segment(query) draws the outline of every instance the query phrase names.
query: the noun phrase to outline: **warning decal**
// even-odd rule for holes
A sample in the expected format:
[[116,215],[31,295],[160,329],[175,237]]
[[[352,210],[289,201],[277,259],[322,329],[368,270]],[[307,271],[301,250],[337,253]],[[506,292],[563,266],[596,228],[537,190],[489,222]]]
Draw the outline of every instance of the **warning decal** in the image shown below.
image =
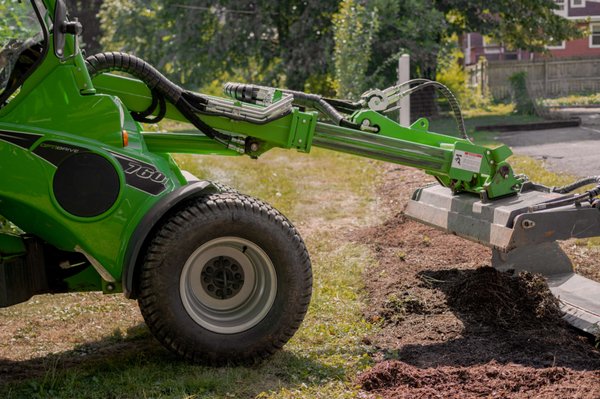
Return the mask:
[[481,165],[483,159],[483,155],[464,151],[459,150],[455,150],[451,167],[472,172],[479,173]]

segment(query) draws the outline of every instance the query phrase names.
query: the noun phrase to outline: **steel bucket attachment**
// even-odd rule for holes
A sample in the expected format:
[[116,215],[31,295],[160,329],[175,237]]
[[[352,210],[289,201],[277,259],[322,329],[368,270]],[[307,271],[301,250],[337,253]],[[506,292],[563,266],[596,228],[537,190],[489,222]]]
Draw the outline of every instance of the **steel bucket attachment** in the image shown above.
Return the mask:
[[559,299],[566,321],[584,331],[595,335],[600,332],[600,284],[575,273],[571,261],[555,241],[559,240],[600,236],[600,210],[584,204],[577,206],[572,205],[532,212],[530,207],[565,195],[540,191],[536,185],[527,182],[520,194],[486,202],[468,193],[454,195],[448,188],[435,185],[416,190],[405,211],[406,215],[415,220],[480,243],[493,248],[492,266],[500,270],[527,271],[542,274],[546,279],[552,293]]

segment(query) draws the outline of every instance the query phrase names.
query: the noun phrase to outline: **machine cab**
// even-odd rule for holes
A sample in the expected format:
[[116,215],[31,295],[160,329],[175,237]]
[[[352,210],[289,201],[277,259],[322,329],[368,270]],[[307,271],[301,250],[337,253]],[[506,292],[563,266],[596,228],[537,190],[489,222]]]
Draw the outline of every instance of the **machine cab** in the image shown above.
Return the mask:
[[0,0],[0,12],[3,16],[0,28],[0,107],[4,106],[12,96],[17,94],[22,84],[42,60],[47,48],[47,36],[44,19],[42,15],[46,13],[44,4],[38,0],[24,1]]

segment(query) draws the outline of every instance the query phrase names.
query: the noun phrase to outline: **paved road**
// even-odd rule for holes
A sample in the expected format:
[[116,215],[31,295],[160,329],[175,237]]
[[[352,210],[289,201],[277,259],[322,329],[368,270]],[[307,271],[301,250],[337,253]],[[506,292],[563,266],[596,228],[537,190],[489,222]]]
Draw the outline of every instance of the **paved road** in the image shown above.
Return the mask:
[[548,169],[558,173],[565,172],[572,175],[582,177],[592,175],[600,175],[600,112],[589,113],[583,119],[584,125],[576,128],[553,129],[532,131],[499,133],[496,138],[500,142],[510,146],[515,154],[526,155],[544,161]]

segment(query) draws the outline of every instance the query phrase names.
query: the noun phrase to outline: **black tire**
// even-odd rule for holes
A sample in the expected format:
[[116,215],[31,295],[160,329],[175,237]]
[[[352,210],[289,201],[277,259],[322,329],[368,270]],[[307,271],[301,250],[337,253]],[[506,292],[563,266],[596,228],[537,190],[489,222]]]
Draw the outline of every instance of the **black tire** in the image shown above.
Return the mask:
[[239,193],[238,190],[235,189],[227,185],[220,182],[215,181],[211,181],[212,185],[221,193]]
[[145,321],[156,338],[170,350],[191,361],[217,365],[255,362],[272,354],[283,346],[298,329],[306,313],[310,301],[312,286],[312,276],[310,260],[303,241],[291,223],[276,210],[265,203],[245,195],[234,192],[213,194],[196,199],[169,219],[160,227],[150,245],[141,271],[138,302]]

